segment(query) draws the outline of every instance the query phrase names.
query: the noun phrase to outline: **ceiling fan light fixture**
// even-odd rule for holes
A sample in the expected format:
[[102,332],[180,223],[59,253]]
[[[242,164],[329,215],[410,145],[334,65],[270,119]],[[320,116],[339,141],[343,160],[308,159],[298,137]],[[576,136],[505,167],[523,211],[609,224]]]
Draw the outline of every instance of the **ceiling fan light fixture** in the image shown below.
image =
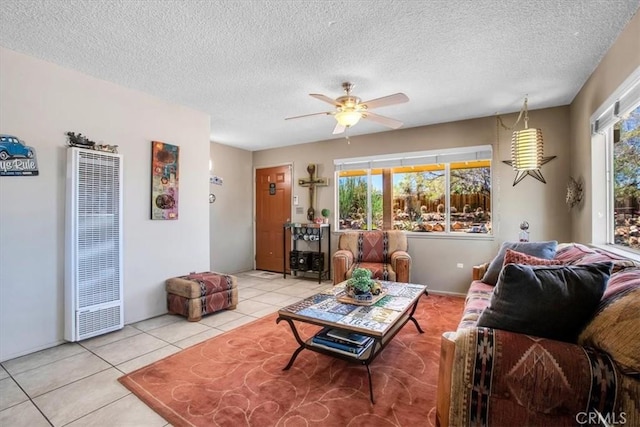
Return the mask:
[[362,116],[360,112],[353,110],[343,110],[345,111],[340,111],[335,114],[336,119],[339,124],[346,127],[350,127],[358,123]]
[[403,93],[397,93],[377,98],[364,102],[358,97],[351,94],[353,83],[345,82],[342,85],[346,95],[333,99],[325,95],[314,93],[308,95],[333,106],[334,110],[284,118],[287,120],[320,115],[329,115],[334,117],[337,121],[333,133],[334,135],[342,133],[347,129],[357,124],[362,119],[368,120],[382,125],[392,129],[398,129],[404,124],[400,121],[370,112],[372,109],[387,106],[408,102],[409,98]]

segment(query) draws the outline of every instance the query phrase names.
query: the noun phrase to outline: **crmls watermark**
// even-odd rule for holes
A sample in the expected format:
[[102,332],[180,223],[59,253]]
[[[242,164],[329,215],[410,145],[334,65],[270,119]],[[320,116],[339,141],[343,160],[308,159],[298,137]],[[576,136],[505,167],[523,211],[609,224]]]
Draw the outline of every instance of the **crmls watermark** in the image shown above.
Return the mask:
[[592,411],[590,412],[581,412],[577,413],[575,418],[577,423],[580,425],[613,426],[618,425],[625,425],[627,421],[626,412],[613,413],[609,413],[603,414],[597,411]]

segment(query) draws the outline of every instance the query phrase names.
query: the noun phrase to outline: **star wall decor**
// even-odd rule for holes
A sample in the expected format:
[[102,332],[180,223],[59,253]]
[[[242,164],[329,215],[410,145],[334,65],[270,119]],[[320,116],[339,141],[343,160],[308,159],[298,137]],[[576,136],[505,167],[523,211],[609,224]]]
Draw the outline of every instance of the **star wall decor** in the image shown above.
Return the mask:
[[[516,171],[516,175],[514,179],[513,186],[517,185],[521,181],[527,176],[530,176],[540,181],[546,185],[546,182],[539,168],[534,170],[520,171]],[[558,156],[547,156],[542,159],[541,166],[549,162]],[[512,160],[502,161],[502,162],[512,167]]]

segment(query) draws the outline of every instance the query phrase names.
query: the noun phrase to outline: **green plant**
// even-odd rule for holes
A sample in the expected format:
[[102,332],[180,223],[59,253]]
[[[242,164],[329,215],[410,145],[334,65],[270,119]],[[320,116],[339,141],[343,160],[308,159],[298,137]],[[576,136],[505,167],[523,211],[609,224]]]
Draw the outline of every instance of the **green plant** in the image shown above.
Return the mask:
[[328,218],[330,215],[330,210],[325,208],[321,210],[321,214],[324,218]]
[[348,284],[358,291],[364,293],[370,291],[372,286],[373,286],[374,282],[371,278],[371,271],[367,269],[361,268],[355,268],[352,274],[352,277],[348,280]]

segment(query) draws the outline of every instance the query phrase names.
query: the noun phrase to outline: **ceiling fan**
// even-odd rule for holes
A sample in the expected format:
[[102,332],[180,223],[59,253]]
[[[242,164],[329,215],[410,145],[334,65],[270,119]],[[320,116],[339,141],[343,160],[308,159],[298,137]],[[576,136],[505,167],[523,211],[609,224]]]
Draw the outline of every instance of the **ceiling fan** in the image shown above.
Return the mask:
[[334,111],[321,112],[285,118],[287,120],[319,115],[332,115],[336,119],[337,123],[332,134],[339,134],[358,123],[360,119],[367,119],[391,128],[396,129],[404,125],[401,121],[369,112],[371,109],[408,102],[409,98],[403,93],[398,93],[378,98],[364,102],[358,97],[351,94],[354,84],[350,82],[344,82],[342,86],[346,94],[335,99],[333,99],[321,94],[310,94],[310,96],[330,104],[336,107]]

